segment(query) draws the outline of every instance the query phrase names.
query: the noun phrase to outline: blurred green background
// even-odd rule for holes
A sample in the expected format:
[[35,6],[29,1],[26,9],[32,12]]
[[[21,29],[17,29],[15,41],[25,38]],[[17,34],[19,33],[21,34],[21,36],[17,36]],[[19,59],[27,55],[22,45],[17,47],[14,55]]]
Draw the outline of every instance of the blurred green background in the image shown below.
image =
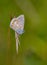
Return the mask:
[[[0,65],[47,65],[47,0],[0,0]],[[22,14],[23,14],[24,14],[25,18],[25,26],[24,30],[25,28],[25,33],[24,34],[20,36],[20,40],[19,53],[18,54],[16,53],[15,42],[15,32],[11,29],[9,28],[11,15],[12,17],[16,16],[16,17]]]

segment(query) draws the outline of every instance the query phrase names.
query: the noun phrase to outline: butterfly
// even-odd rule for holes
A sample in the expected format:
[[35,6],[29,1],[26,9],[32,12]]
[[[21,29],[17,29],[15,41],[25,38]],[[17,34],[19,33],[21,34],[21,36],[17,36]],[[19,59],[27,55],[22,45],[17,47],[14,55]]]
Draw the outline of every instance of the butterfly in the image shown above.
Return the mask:
[[16,50],[18,54],[18,45],[20,45],[19,39],[19,35],[20,35],[24,33],[24,15],[20,15],[20,16],[12,18],[11,22],[10,23],[10,28],[14,30],[15,32],[16,44]]

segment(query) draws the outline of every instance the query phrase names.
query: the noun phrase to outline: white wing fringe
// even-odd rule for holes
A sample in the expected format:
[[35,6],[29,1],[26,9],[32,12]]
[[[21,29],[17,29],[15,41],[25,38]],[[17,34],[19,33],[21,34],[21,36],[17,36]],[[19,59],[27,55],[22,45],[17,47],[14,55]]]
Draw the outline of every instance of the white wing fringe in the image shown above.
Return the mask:
[[19,38],[18,34],[15,32],[15,36],[16,42],[16,51],[18,55],[18,46],[20,45]]

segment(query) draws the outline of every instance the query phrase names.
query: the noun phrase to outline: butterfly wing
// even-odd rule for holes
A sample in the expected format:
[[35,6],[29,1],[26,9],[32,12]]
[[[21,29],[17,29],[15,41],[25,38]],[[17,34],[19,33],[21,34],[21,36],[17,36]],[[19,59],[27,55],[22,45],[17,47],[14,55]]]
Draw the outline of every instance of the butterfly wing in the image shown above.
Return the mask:
[[21,16],[17,17],[19,28],[19,29],[23,30],[24,28],[24,15],[19,15]]
[[16,18],[13,18],[10,24],[10,27],[14,30],[19,34],[21,34],[25,31],[23,30],[24,28],[24,15],[21,15]]
[[23,34],[24,32],[24,15],[19,15],[21,16],[17,17],[18,28],[17,28],[16,32],[19,34]]

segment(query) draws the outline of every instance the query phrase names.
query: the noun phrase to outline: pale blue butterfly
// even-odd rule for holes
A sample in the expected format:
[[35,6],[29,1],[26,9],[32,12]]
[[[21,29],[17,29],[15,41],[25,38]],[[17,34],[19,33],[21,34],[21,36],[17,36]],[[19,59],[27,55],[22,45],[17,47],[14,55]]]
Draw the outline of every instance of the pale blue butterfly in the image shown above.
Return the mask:
[[19,35],[24,33],[24,15],[21,15],[16,18],[14,18],[11,20],[10,27],[11,28],[15,31],[16,43],[16,49],[18,54],[18,48],[19,38],[18,37]]

